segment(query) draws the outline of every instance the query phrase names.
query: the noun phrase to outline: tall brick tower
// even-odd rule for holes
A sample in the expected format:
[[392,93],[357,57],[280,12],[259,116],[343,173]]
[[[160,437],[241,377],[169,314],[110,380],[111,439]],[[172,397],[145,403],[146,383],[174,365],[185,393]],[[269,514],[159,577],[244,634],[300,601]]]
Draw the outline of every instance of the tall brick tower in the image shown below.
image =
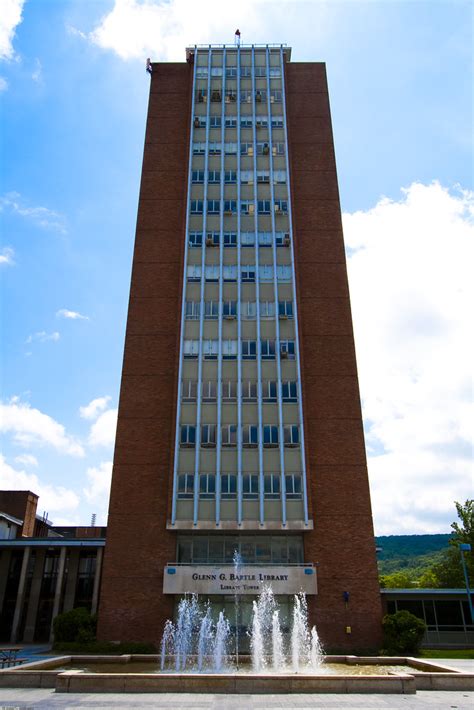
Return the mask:
[[[380,642],[381,609],[354,344],[325,66],[320,63],[290,63],[291,49],[282,45],[219,46],[188,47],[185,63],[153,63],[126,337],[99,619],[100,639],[159,642],[165,619],[171,617],[183,593],[197,591],[217,610],[231,611],[236,591],[242,596],[240,629],[249,625],[252,600],[266,581],[272,585],[285,619],[291,615],[292,595],[305,590],[311,617],[328,649],[376,648]],[[232,558],[236,549],[244,558],[241,579],[232,575]]]

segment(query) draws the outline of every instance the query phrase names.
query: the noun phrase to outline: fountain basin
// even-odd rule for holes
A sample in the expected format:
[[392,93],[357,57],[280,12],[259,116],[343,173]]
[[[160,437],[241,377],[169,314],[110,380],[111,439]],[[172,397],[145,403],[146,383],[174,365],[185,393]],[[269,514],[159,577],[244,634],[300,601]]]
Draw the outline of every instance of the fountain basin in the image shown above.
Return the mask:
[[[381,693],[412,694],[419,690],[474,690],[474,674],[461,673],[452,668],[430,662],[407,657],[379,657],[325,656],[320,673],[308,672],[296,674],[290,670],[278,673],[252,671],[251,666],[237,672],[208,673],[186,672],[159,672],[159,656],[139,655],[119,656],[68,656],[30,663],[16,668],[0,670],[0,687],[42,687],[55,688],[57,692],[113,692],[160,693],[164,692],[199,693],[251,693],[256,694],[273,693]],[[141,672],[148,665],[154,672]],[[108,668],[108,672],[103,672],[104,666]],[[340,672],[341,664],[345,671]]]

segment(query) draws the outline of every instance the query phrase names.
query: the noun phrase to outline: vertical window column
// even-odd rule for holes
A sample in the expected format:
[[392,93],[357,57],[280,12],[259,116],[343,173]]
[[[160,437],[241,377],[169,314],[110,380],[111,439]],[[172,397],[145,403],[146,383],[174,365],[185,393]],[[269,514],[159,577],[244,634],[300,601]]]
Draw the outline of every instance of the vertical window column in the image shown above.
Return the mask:
[[309,523],[308,506],[306,465],[303,410],[302,405],[303,396],[302,398],[299,332],[298,321],[298,312],[296,296],[295,265],[292,212],[291,187],[289,166],[286,101],[285,72],[283,47],[280,47],[280,64],[282,88],[282,100],[285,146],[285,166],[287,177],[288,207],[292,276],[292,294],[294,309],[295,353],[295,358],[297,370],[298,390],[299,394],[298,401],[298,410],[300,426],[300,442],[303,498],[304,516],[305,526]]
[[271,118],[270,83],[270,51],[267,45],[266,52],[266,76],[268,123],[269,145],[270,189],[272,238],[273,266],[273,277],[275,312],[275,344],[277,375],[277,395],[279,440],[281,507],[282,523],[284,527],[287,521],[286,516],[285,461],[283,422],[281,362],[280,351],[280,329],[278,295],[277,262],[277,258],[275,218],[274,206],[275,202],[274,188],[273,165],[274,158],[273,153],[272,123]]
[[[193,131],[191,128],[189,143],[189,159],[186,214],[185,239],[185,245],[183,267],[182,308],[181,315],[179,360],[178,367],[178,384],[175,431],[175,439],[173,473],[173,484],[172,505],[171,522],[174,526],[176,519],[176,514],[178,487],[177,483],[178,479],[179,455],[180,433],[181,405],[182,370],[183,366],[183,349],[185,326],[186,293],[187,283],[186,275],[188,254],[188,238],[190,207],[190,201],[192,178],[192,155]],[[198,59],[198,50],[196,45],[195,47],[193,74],[192,102],[191,111],[191,126],[194,126],[196,78]]]
[[241,525],[243,515],[242,511],[243,489],[242,458],[242,353],[241,345],[242,339],[242,290],[241,267],[241,212],[240,208],[241,192],[241,115],[240,111],[241,105],[240,101],[241,87],[241,55],[240,43],[237,47],[237,163],[237,203],[240,207],[237,211],[237,271],[238,275],[237,290],[238,295],[237,312],[237,516],[238,524]]

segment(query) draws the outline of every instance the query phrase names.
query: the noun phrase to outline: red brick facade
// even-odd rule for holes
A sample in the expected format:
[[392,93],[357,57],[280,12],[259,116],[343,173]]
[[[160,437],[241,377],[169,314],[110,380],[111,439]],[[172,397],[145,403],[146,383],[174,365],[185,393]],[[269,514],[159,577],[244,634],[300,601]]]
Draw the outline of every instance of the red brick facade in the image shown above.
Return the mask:
[[[299,320],[306,455],[314,531],[305,534],[305,560],[318,563],[318,595],[309,599],[310,613],[326,646],[334,648],[377,648],[381,641],[381,605],[375,554],[375,548],[350,304],[325,65],[288,63],[286,67],[287,111]],[[349,592],[349,602],[344,601],[344,592]]]

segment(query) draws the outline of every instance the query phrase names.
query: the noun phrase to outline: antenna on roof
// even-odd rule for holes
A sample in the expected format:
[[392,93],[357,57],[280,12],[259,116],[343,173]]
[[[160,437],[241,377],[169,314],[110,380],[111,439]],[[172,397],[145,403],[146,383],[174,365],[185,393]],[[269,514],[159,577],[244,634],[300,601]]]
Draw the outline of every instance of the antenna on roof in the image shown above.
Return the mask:
[[240,46],[241,34],[239,29],[238,28],[235,32],[235,34],[234,41],[235,45]]
[[91,517],[91,527],[95,527],[96,521],[96,513],[93,513]]
[[152,75],[153,69],[152,65],[151,60],[150,58],[147,58],[146,63],[146,71],[151,75]]

